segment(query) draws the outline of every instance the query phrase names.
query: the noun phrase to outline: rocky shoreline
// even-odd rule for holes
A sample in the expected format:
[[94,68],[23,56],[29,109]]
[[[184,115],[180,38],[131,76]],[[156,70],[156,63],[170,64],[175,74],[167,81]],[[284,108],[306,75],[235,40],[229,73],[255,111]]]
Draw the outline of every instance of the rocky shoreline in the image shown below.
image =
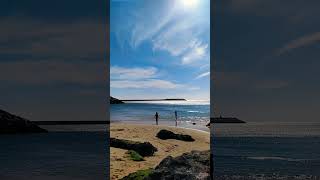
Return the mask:
[[48,131],[42,128],[41,128],[34,123],[28,120],[21,117],[17,116],[5,111],[1,110],[0,111],[0,134],[8,134],[27,133],[44,133],[48,132]]

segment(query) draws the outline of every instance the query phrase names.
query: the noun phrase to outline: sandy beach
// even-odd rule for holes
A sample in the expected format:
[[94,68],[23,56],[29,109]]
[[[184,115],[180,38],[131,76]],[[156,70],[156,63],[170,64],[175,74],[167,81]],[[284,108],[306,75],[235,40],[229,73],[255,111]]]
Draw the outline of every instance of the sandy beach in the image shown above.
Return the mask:
[[[159,150],[153,156],[149,157],[144,157],[145,161],[134,161],[130,159],[126,153],[128,151],[123,149],[115,148],[111,147],[110,157],[111,163],[110,167],[111,179],[120,179],[125,176],[129,174],[138,170],[144,169],[153,168],[159,164],[161,160],[170,155],[174,157],[181,155],[186,152],[189,152],[193,150],[209,150],[210,146],[210,134],[206,132],[191,129],[179,128],[164,126],[148,125],[134,124],[116,123],[112,123],[110,127],[110,137],[135,141],[144,142],[149,142]],[[178,140],[171,139],[167,140],[162,140],[156,137],[156,134],[162,129],[170,130],[175,133],[191,135],[195,140],[194,142],[186,142]]]

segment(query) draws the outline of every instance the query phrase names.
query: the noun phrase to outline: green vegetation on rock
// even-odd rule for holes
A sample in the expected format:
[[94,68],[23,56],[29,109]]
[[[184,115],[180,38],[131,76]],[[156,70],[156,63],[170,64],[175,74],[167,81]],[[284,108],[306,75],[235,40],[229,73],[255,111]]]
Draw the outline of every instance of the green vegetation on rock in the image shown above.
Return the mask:
[[135,171],[137,172],[132,173],[125,177],[120,180],[144,180],[146,178],[152,173],[153,169],[151,168],[149,169],[141,170]]
[[136,161],[144,161],[144,159],[140,154],[133,150],[129,150],[128,152],[127,150],[127,153],[129,156],[131,160]]

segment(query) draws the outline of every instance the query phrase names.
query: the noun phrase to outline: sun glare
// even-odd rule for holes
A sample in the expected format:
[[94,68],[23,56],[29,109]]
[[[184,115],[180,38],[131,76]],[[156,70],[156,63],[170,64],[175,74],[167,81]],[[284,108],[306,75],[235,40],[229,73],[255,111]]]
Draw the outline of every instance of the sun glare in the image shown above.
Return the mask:
[[199,0],[179,0],[181,4],[183,7],[183,8],[188,9],[192,9],[196,7],[199,2]]

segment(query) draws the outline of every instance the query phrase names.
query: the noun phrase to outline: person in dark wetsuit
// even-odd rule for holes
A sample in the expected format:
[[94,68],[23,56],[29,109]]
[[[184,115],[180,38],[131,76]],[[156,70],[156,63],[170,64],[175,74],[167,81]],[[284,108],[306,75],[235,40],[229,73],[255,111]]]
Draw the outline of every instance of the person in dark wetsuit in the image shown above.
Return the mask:
[[173,112],[175,113],[175,125],[177,128],[177,120],[178,118],[177,111]]
[[155,115],[156,125],[158,125],[158,123],[159,115],[157,111]]

